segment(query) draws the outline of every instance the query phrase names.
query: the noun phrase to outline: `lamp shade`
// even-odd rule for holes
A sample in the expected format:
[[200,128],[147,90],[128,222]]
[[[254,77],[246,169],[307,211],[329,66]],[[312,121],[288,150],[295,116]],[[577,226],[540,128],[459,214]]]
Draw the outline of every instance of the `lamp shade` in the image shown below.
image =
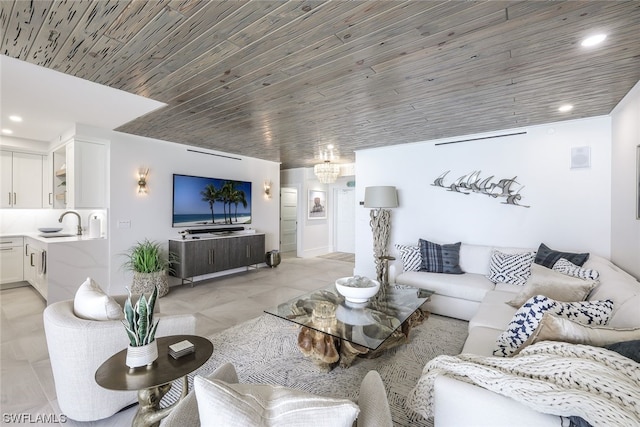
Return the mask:
[[393,208],[398,207],[398,200],[396,187],[392,186],[373,186],[371,187],[365,187],[364,207],[369,208]]

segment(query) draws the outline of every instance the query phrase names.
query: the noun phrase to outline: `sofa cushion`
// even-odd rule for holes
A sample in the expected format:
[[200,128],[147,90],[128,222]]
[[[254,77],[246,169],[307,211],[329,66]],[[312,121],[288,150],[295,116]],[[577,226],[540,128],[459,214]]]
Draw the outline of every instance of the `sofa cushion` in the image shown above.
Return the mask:
[[505,329],[497,329],[484,326],[478,326],[469,329],[469,333],[461,353],[469,353],[484,356],[493,356],[493,352],[497,338],[498,338]]
[[229,384],[223,381],[195,376],[194,387],[201,424],[205,426],[225,426],[229,427],[260,426],[265,427],[270,426],[305,427],[311,425],[317,427],[352,426],[359,412],[358,406],[350,400],[320,396],[285,387],[263,384]]
[[594,280],[594,281],[599,278],[599,274],[597,270],[588,269],[578,266],[567,260],[561,257],[553,266],[552,270],[571,276],[583,279]]
[[614,310],[610,321],[608,325],[611,327],[619,328],[640,327],[640,291],[639,293],[620,304],[616,305],[614,303]]
[[[494,290],[487,293],[481,303],[476,313],[469,323],[469,330],[476,327],[487,327],[497,329],[503,332],[512,319],[516,309],[505,303],[513,298],[514,294],[511,292],[500,291]],[[494,339],[492,345],[496,344]]]
[[598,283],[593,280],[586,280],[564,274],[534,263],[531,266],[531,274],[524,287],[512,300],[508,301],[509,305],[518,308],[530,298],[536,295],[543,295],[558,301],[572,302],[573,301],[581,301],[585,299],[589,293]]
[[510,284],[523,285],[525,284],[530,275],[530,269],[535,256],[535,252],[528,252],[513,254],[509,254],[496,250],[492,254],[489,267],[490,271],[488,278],[495,283],[501,282]]
[[520,350],[528,345],[545,340],[566,342],[576,344],[583,344],[595,346],[605,346],[621,341],[640,340],[640,328],[620,329],[598,326],[586,325],[564,318],[559,317],[547,312],[542,317],[538,326],[528,339],[525,341]]
[[466,273],[473,273],[485,275],[485,276],[489,274],[489,261],[494,248],[490,246],[474,245],[462,243],[460,249],[460,259],[459,261],[461,269]]
[[589,253],[577,253],[563,252],[551,249],[543,243],[541,243],[537,251],[535,259],[535,263],[542,265],[548,268],[553,268],[554,264],[562,257],[576,265],[581,266],[586,262],[589,257]]
[[420,271],[424,271],[436,273],[457,274],[462,274],[463,272],[459,264],[460,247],[461,243],[447,244],[441,245],[423,239],[419,239],[419,244],[422,261]]
[[614,303],[614,310],[610,325],[613,327],[633,327],[640,326],[640,294],[640,283],[632,276],[605,258],[592,254],[583,267],[597,270],[600,275],[599,284],[593,289],[588,298],[590,300],[612,299]]
[[74,314],[78,317],[88,320],[104,321],[109,320],[118,320],[124,318],[123,308],[116,302],[114,298],[106,294],[102,289],[99,284],[89,277],[79,287],[75,294],[73,306],[74,306]]
[[481,275],[468,273],[460,275],[451,275],[447,274],[411,271],[400,274],[396,279],[396,283],[434,291],[436,294],[468,300],[481,302],[487,292],[494,288],[494,284]]
[[405,245],[396,244],[395,247],[399,252],[403,267],[403,271],[419,271],[421,267],[422,261],[420,250],[418,246]]
[[555,315],[573,320],[583,324],[594,325],[605,325],[609,320],[613,306],[613,301],[559,302],[540,294],[531,298],[517,310],[507,328],[496,341],[497,347],[494,351],[495,356],[508,356],[516,354],[537,328],[544,313],[548,312]]

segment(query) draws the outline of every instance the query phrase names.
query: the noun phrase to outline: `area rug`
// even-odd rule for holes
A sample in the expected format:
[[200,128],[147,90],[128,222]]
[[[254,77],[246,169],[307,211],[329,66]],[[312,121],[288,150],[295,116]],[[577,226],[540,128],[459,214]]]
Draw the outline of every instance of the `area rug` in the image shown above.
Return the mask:
[[[344,397],[356,400],[361,381],[369,370],[378,370],[384,382],[395,426],[430,426],[433,422],[405,408],[405,398],[416,384],[426,362],[441,354],[454,355],[460,353],[467,335],[468,322],[440,316],[432,315],[422,324],[411,330],[409,343],[387,351],[375,359],[357,358],[351,367],[345,369],[338,367],[327,373],[322,371],[302,355],[297,346],[297,338],[299,327],[292,323],[270,315],[265,314],[208,337],[214,345],[213,355],[202,367],[189,376],[190,388],[195,374],[206,376],[228,361],[236,367],[240,382],[278,384],[325,396]],[[178,387],[174,387],[165,398],[176,399],[179,393]]]

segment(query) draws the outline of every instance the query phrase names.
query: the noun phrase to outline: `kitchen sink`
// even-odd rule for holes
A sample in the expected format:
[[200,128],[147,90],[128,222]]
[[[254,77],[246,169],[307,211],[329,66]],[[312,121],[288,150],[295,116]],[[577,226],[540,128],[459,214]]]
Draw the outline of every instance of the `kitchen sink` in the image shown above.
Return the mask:
[[58,233],[45,233],[43,234],[39,234],[40,237],[48,238],[67,237],[71,237],[75,236],[74,234]]

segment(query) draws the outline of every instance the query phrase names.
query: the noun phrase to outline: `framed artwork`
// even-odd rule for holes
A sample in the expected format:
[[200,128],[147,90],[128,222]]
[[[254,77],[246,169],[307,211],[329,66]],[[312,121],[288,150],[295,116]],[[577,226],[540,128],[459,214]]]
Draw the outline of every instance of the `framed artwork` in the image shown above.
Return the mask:
[[308,219],[327,219],[326,191],[314,190],[309,190],[308,197]]

